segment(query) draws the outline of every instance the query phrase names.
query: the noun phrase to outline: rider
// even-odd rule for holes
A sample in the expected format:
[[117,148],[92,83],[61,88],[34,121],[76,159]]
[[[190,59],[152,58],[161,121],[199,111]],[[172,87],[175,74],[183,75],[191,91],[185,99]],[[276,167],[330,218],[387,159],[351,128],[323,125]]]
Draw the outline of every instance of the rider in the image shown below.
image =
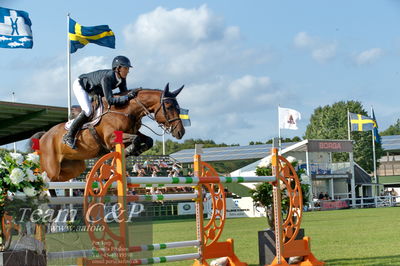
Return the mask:
[[83,109],[70,126],[69,131],[64,135],[63,140],[64,143],[73,149],[76,149],[75,142],[75,136],[82,126],[82,125],[88,121],[92,111],[91,100],[89,95],[98,95],[102,97],[105,97],[109,105],[122,106],[135,96],[132,93],[124,96],[115,96],[112,91],[116,88],[119,88],[120,93],[127,91],[126,78],[129,72],[129,70],[132,66],[129,59],[124,56],[116,56],[112,62],[112,69],[100,70],[85,74],[80,75],[79,78],[74,81],[73,86],[73,90],[78,102]]

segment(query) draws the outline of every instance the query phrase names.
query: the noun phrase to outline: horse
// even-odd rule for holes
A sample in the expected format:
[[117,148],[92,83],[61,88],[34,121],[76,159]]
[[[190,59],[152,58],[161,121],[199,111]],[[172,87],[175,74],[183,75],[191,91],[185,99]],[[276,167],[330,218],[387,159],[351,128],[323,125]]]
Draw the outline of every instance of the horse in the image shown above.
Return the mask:
[[[46,172],[50,180],[54,182],[63,182],[77,177],[86,169],[85,160],[98,157],[114,149],[115,145],[114,140],[114,131],[123,131],[124,135],[125,151],[127,156],[137,156],[149,149],[153,146],[153,140],[139,131],[142,118],[146,116],[156,121],[167,133],[171,133],[176,139],[181,139],[185,133],[185,129],[179,116],[180,112],[179,105],[176,98],[184,86],[172,92],[169,89],[168,83],[163,90],[147,89],[139,88],[135,90],[136,95],[126,105],[118,107],[109,105],[104,97],[100,99],[102,102],[105,110],[101,115],[100,122],[90,129],[83,129],[76,135],[76,143],[77,149],[72,149],[62,142],[63,135],[66,133],[65,122],[56,125],[44,133],[37,133],[33,137],[40,138],[40,156],[41,170]],[[123,94],[132,93],[130,91]]]

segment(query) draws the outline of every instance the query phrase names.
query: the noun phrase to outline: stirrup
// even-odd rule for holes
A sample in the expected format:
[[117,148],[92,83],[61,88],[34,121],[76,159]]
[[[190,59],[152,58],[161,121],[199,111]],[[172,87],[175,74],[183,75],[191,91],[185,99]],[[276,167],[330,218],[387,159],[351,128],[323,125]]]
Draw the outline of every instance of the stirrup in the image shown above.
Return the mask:
[[73,139],[66,134],[63,137],[63,138],[62,142],[66,145],[70,147],[70,148],[75,150],[76,148],[77,150],[76,144],[75,146],[76,142],[76,141],[74,137]]

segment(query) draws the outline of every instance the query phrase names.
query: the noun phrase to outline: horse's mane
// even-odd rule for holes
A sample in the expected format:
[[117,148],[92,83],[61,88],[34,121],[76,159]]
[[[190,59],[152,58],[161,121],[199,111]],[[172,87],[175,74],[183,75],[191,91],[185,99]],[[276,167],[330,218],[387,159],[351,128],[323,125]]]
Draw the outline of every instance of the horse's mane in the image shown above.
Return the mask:
[[124,92],[115,94],[116,95],[118,96],[122,96],[127,94],[132,91],[136,91],[138,93],[142,91],[153,91],[162,92],[162,90],[158,89],[144,88],[140,87],[138,88],[130,89]]

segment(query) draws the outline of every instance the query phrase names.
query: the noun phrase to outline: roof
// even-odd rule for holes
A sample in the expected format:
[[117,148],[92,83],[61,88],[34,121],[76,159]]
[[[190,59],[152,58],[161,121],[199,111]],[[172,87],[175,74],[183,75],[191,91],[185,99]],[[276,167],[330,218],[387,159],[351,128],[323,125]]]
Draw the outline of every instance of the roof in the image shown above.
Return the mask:
[[[262,144],[260,145],[234,146],[225,147],[203,148],[202,159],[204,161],[221,161],[232,160],[255,159],[260,159],[269,155],[273,144]],[[393,136],[382,136],[382,146],[385,151],[392,152],[400,151],[400,135],[395,135]],[[182,163],[188,163],[193,162],[194,149],[185,149],[172,154],[169,156]],[[282,143],[282,153],[290,151],[307,151],[307,144],[311,141],[309,140],[304,140],[296,143]],[[347,140],[333,140],[336,142],[341,142],[345,143],[350,141]],[[320,140],[311,140],[313,141],[322,141]]]
[[[262,158],[267,156],[271,153],[272,144],[264,144],[260,145],[234,146],[207,148],[203,148],[203,153],[201,154],[202,160],[206,162],[215,161],[237,160],[250,159],[257,159]],[[181,163],[189,163],[193,162],[194,149],[185,149],[172,154],[170,156]],[[282,147],[285,148],[295,143],[282,143]]]
[[382,147],[385,151],[394,152],[400,152],[400,135],[393,135],[391,136],[381,136]]
[[34,134],[39,131],[47,130],[59,123],[67,121],[68,111],[66,107],[56,107],[52,106],[38,105],[0,101],[0,145],[2,145],[17,141],[23,140],[29,138]]

